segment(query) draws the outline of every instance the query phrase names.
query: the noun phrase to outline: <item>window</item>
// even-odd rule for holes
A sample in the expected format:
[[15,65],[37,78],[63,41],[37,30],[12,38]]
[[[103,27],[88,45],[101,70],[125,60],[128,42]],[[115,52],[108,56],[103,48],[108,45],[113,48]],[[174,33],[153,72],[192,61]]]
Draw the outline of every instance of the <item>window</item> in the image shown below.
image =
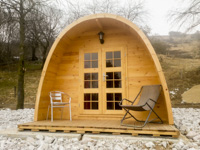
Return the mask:
[[106,72],[106,87],[109,88],[121,88],[121,72]]
[[107,93],[107,110],[122,110],[122,109],[119,105],[119,103],[122,99],[122,94],[120,93]]
[[98,73],[84,73],[84,88],[98,88]]
[[121,67],[121,52],[119,51],[116,51],[112,52],[106,52],[106,67]]
[[85,53],[84,56],[84,68],[98,68],[98,53]]
[[98,108],[98,93],[84,93],[84,109],[87,109],[92,110],[90,109],[97,110]]

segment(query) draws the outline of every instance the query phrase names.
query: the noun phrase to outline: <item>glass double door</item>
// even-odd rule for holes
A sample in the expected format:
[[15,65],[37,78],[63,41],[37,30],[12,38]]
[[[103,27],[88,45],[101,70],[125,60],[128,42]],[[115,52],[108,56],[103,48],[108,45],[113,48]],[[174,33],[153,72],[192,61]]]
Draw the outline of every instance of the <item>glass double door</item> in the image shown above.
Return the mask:
[[105,49],[87,50],[85,49],[80,52],[81,58],[80,65],[81,69],[80,74],[82,79],[81,82],[81,93],[80,99],[82,114],[121,114],[122,110],[119,103],[124,96],[125,82],[124,84],[125,72],[125,63],[124,52],[122,48],[121,49],[117,48],[111,49]]

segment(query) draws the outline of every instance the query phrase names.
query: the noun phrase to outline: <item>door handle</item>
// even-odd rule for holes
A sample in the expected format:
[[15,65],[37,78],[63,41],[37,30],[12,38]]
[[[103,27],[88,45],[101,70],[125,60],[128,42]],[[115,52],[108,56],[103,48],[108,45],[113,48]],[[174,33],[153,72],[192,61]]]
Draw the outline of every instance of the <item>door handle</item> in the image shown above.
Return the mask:
[[104,81],[107,79],[105,78],[109,76],[107,75],[106,75],[104,72],[103,75],[103,81]]

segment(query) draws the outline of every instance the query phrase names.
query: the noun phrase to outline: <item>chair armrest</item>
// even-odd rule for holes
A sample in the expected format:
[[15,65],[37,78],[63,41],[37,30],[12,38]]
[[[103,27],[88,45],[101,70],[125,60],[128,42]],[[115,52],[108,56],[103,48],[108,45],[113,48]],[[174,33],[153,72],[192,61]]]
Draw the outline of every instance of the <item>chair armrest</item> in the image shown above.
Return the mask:
[[125,98],[126,99],[122,99],[119,103],[119,105],[122,105],[123,101],[128,101],[129,103],[133,103],[133,101],[131,101]]

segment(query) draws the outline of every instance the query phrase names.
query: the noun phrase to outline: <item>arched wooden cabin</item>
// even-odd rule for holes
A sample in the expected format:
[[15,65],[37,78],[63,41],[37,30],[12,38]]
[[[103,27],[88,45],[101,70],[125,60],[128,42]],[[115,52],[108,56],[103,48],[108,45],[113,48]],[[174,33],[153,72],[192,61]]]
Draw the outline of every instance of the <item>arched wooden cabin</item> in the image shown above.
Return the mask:
[[[109,14],[93,14],[79,19],[68,26],[60,33],[53,45],[49,53],[44,67],[42,73],[38,89],[35,108],[34,122],[46,120],[48,106],[50,102],[49,96],[49,92],[54,90],[66,92],[72,97],[72,122],[76,120],[120,120],[125,112],[118,106],[118,102],[123,98],[134,99],[139,91],[142,85],[162,84],[162,91],[159,100],[155,107],[155,110],[166,124],[173,125],[173,118],[169,93],[163,72],[156,54],[152,46],[147,38],[141,30],[134,24],[130,21],[122,17]],[[56,119],[60,119],[60,109],[54,109],[54,123]],[[101,30],[104,34],[104,43],[101,45],[98,34]],[[65,108],[63,117],[67,120],[69,119],[69,114],[67,108]],[[138,117],[143,118],[147,113],[137,113],[136,111]],[[104,75],[109,75],[110,80],[109,81],[104,78]]]

